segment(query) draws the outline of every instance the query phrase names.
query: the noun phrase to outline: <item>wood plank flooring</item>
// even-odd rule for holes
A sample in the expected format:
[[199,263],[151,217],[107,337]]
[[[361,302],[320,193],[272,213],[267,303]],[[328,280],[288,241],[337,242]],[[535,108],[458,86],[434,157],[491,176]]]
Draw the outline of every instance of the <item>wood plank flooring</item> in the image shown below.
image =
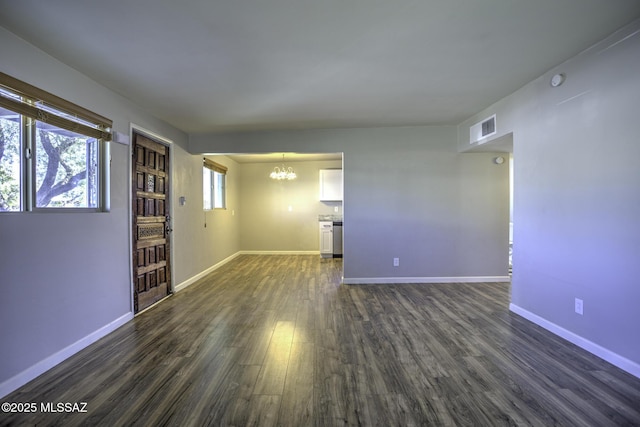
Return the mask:
[[0,425],[211,426],[327,426],[350,425],[379,426],[481,426],[514,425],[611,426],[640,425],[640,380],[618,369],[508,311],[509,284],[340,285],[341,260],[323,260],[315,256],[242,256],[233,260],[204,279],[163,302],[5,398],[5,402],[87,402],[87,413],[54,413],[12,414],[0,413]]

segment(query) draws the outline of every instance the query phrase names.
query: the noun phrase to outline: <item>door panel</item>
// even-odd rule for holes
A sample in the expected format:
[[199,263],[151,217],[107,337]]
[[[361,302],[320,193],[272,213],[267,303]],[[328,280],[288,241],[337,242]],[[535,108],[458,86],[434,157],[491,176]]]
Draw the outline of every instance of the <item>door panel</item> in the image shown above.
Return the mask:
[[170,234],[168,201],[169,177],[168,171],[169,161],[169,148],[142,135],[134,132],[133,155],[133,200],[132,207],[133,224],[134,308],[135,314],[167,296],[171,292],[170,273]]

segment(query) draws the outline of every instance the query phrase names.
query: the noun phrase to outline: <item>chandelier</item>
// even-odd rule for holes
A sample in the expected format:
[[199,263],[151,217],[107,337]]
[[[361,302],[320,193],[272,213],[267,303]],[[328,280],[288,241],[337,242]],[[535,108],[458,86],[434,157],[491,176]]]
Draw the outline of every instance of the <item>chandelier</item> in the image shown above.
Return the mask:
[[284,153],[283,156],[283,165],[280,167],[276,166],[270,175],[270,178],[277,180],[291,180],[296,179],[297,175],[296,174],[291,167],[285,167],[284,162]]

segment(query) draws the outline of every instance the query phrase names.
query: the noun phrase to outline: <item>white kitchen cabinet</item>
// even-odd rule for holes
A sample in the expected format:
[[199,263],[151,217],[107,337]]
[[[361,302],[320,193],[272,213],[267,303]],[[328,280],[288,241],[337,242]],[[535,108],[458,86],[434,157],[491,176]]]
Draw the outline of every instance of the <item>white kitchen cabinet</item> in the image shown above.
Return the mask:
[[320,201],[343,201],[343,176],[342,169],[322,169],[319,171],[320,187]]
[[320,243],[320,253],[323,258],[329,257],[333,256],[333,221],[319,221]]

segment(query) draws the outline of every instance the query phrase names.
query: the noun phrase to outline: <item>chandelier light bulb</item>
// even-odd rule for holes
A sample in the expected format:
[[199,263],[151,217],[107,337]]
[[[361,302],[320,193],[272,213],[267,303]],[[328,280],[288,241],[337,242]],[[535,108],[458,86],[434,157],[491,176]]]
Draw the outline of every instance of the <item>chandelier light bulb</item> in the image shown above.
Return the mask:
[[[292,180],[297,178],[296,174],[291,167],[286,167],[284,164],[280,167],[276,166],[270,175],[270,179],[281,180]],[[283,163],[284,161],[284,153],[283,155]]]

